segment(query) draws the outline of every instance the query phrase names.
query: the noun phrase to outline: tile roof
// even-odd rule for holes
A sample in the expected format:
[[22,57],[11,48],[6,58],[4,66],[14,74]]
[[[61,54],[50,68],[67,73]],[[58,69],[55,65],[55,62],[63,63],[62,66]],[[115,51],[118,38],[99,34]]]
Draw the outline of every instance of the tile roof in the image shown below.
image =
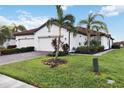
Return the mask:
[[114,44],[123,44],[124,46],[124,41],[119,41],[121,42],[114,42]]
[[13,35],[15,36],[28,35],[32,35],[39,30],[46,25],[46,23],[41,26],[37,28],[31,29],[21,32],[14,32]]
[[[44,24],[37,28],[28,30],[21,32],[16,32],[12,34],[15,36],[28,35],[32,35],[39,30],[45,26],[46,26],[46,23],[44,23]],[[114,40],[111,36],[112,35],[108,35],[102,32],[91,31],[91,36],[95,36],[99,34],[100,36],[104,36],[109,37]],[[77,32],[84,35],[87,35],[87,30],[88,29],[77,26],[76,29]],[[62,27],[69,30],[71,28],[69,27],[64,26]],[[57,25],[56,23],[55,25]]]

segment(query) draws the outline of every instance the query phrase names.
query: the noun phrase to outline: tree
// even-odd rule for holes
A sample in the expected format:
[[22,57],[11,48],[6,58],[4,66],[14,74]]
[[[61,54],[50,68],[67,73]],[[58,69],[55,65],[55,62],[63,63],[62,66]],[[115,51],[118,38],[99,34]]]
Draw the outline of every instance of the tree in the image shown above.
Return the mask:
[[57,18],[52,18],[47,21],[47,26],[50,32],[50,27],[51,27],[53,23],[54,25],[54,23],[58,25],[59,28],[57,42],[57,48],[55,58],[56,60],[58,57],[59,52],[60,44],[61,39],[60,41],[61,37],[61,30],[63,26],[69,26],[70,28],[73,27],[73,22],[74,24],[75,20],[74,16],[70,14],[66,15],[63,14],[63,11],[61,5],[57,5],[56,7],[57,13]]
[[9,41],[13,36],[13,32],[18,32],[18,30],[21,31],[27,30],[26,29],[23,25],[19,25],[17,26],[16,24],[12,24],[15,26],[9,25],[4,25],[0,27],[0,45],[1,45],[5,44],[3,43],[6,42],[7,39]]
[[104,31],[107,35],[108,34],[108,30],[107,25],[103,22],[99,23],[101,24],[94,25],[92,26],[92,30],[97,32],[97,40],[99,40],[100,34],[100,32]]
[[7,26],[4,26],[0,27],[0,45],[3,45],[6,40],[8,39],[9,40],[11,36],[9,29]]
[[22,25],[17,25],[13,23],[12,32],[21,32],[26,30],[26,27]]
[[100,14],[95,13],[91,13],[89,14],[87,19],[84,19],[79,22],[79,25],[85,25],[87,30],[87,47],[90,47],[91,35],[91,33],[93,26],[97,25],[101,25],[104,24],[102,21],[98,20],[96,20],[96,16],[97,18],[98,16],[104,18],[104,16]]

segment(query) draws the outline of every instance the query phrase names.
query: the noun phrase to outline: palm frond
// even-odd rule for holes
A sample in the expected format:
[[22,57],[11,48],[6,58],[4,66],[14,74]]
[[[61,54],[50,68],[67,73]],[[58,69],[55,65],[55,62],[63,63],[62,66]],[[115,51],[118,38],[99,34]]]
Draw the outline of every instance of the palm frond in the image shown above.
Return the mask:
[[108,33],[108,29],[106,24],[105,23],[100,21],[98,21],[94,22],[94,24],[92,25],[92,29],[94,29],[98,31],[102,31],[101,30],[106,32],[107,33]]
[[63,11],[61,5],[57,5],[56,7],[57,11],[57,16],[60,21],[63,17]]
[[98,20],[96,20],[92,22],[92,25],[96,24],[97,25],[102,25],[106,26],[107,25],[103,22]]
[[100,26],[97,25],[93,25],[91,28],[91,30],[99,32],[98,31],[101,29]]
[[25,31],[26,29],[26,27],[22,25],[18,25],[17,29],[21,31]]
[[65,15],[63,19],[63,23],[65,21],[67,21],[73,24],[75,21],[75,17],[73,15],[69,14],[67,15]]
[[84,19],[85,20],[81,20],[79,23],[79,25],[87,25],[88,23],[88,21]]
[[6,26],[2,26],[1,28],[1,32],[6,38],[10,38],[11,36],[11,34],[8,27]]
[[87,19],[89,23],[93,21],[94,19],[95,21],[95,18],[94,13],[91,13],[89,14]]
[[98,16],[102,18],[103,19],[104,19],[104,15],[98,13],[94,14],[98,17]]
[[96,13],[92,13],[92,15],[90,17],[91,21],[90,19],[91,22],[95,20],[96,20],[97,17],[102,17],[100,18],[104,19],[104,16],[101,14]]
[[46,27],[47,26],[49,33],[50,31],[50,27],[51,29],[52,24],[58,24],[59,26],[60,22],[59,24],[59,20],[53,18],[49,19],[46,23]]

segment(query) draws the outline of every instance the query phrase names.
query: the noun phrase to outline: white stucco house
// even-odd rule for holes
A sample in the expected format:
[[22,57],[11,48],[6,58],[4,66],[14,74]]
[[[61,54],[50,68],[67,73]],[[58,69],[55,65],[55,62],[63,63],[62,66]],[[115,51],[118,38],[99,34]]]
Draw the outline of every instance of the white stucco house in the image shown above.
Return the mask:
[[7,48],[8,46],[12,46],[16,45],[16,41],[14,37],[12,38],[11,38],[7,40],[6,41],[3,45],[3,47]]
[[[34,46],[36,52],[37,51],[54,51],[54,49],[51,44],[51,43],[53,39],[58,37],[58,29],[59,29],[57,25],[56,24],[52,24],[51,29],[51,31],[48,31],[48,29],[46,25],[46,23],[41,26],[37,28],[28,30],[27,31],[19,32],[14,33],[15,39],[16,37],[16,42],[17,48],[27,47],[30,46]],[[70,30],[66,27],[63,27],[61,30],[61,35],[62,33],[61,40],[63,42],[69,44],[70,48],[70,52],[71,52],[75,51],[72,49],[79,47],[79,46],[83,46],[85,42],[87,39],[86,33],[86,29],[81,27],[77,27],[77,32],[78,32],[76,36],[73,36],[73,33],[68,31]],[[101,45],[102,45],[107,49],[111,48],[113,41],[113,39],[110,34],[109,36],[104,33],[100,32],[101,40]],[[93,39],[94,37],[95,39],[95,37],[97,33],[94,30],[91,35]]]

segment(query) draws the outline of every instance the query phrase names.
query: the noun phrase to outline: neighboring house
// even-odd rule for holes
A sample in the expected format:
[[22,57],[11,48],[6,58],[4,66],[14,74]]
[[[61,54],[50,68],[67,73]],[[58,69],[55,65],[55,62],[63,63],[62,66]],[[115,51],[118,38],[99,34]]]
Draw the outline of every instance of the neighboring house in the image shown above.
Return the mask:
[[[52,24],[51,29],[51,31],[48,31],[48,29],[46,25],[46,23],[41,26],[37,28],[21,32],[18,32],[14,33],[15,39],[16,37],[16,42],[17,48],[27,47],[30,46],[34,46],[35,50],[38,51],[54,51],[54,49],[51,44],[51,43],[54,38],[58,38],[58,32],[59,28],[56,24]],[[69,28],[67,27],[63,27],[61,30],[61,41],[65,43],[69,44],[70,48],[70,52],[73,52],[75,48],[79,47],[80,46],[84,46],[85,41],[86,43],[87,38],[86,33],[86,29],[81,27],[77,27],[77,32],[78,32],[76,36],[75,35],[74,37],[72,32],[69,32]],[[109,36],[104,33],[101,33],[100,31],[101,41],[101,45],[102,45],[107,49],[111,48],[113,40],[109,34]],[[92,38],[95,38],[97,33],[98,32],[93,31],[91,34]]]
[[120,45],[120,47],[124,47],[124,41],[119,41],[121,42],[114,42],[114,45]]
[[6,47],[16,45],[16,41],[14,37],[12,38],[11,38],[7,40],[6,41],[3,45],[3,47],[8,48]]

